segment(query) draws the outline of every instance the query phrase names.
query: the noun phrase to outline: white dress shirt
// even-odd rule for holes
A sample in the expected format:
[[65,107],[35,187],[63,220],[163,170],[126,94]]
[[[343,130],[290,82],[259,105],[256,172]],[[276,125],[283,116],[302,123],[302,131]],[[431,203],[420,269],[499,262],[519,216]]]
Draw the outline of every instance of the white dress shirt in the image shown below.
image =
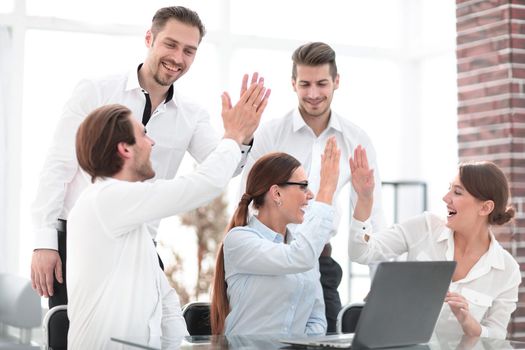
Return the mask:
[[[488,251],[484,254],[463,279],[451,283],[449,290],[460,294],[469,301],[469,311],[481,325],[483,337],[505,338],[506,330],[511,314],[516,308],[518,293],[518,287],[521,282],[521,275],[519,266],[510,253],[503,249],[491,233],[491,241]],[[407,252],[409,260],[431,261],[446,260],[450,261],[454,259],[454,234],[445,224],[444,220],[427,212],[403,223],[394,225],[387,229],[374,233],[368,221],[364,223],[353,219],[350,230],[349,253],[351,260],[363,264],[386,260]],[[446,303],[442,309],[436,328],[437,332],[457,333],[462,334],[462,327]],[[367,243],[364,238],[365,234],[370,236]]]
[[324,334],[326,330],[325,308],[322,289],[319,278],[318,258],[332,231],[334,211],[332,207],[313,200],[305,217],[304,221],[293,234],[287,231],[287,243],[283,243],[283,236],[264,225],[255,217],[251,217],[247,226],[233,228],[224,238],[224,258],[227,292],[231,310],[226,319],[225,326],[225,334],[280,334],[284,335],[299,334]]
[[[372,215],[372,223],[375,229],[380,229],[386,226],[386,221],[383,214],[381,202],[381,182],[374,148],[369,138],[365,132],[347,119],[332,111],[327,128],[317,137],[313,131],[304,121],[297,107],[282,118],[271,120],[263,125],[256,131],[253,146],[249,155],[245,170],[243,174],[241,193],[244,193],[246,181],[249,171],[255,162],[262,156],[271,152],[285,152],[295,157],[302,165],[308,175],[309,187],[314,194],[318,192],[320,179],[321,159],[327,139],[335,134],[337,144],[341,151],[339,180],[333,201],[334,204],[338,202],[338,196],[341,189],[352,180],[348,161],[357,146],[361,145],[366,149],[370,167],[374,169],[374,174],[376,186],[374,192],[374,198],[379,198],[374,203]],[[340,208],[336,206],[337,210],[333,230],[337,231],[341,216]],[[350,208],[354,208],[357,198],[357,194],[351,188]]]
[[[80,124],[90,112],[103,105],[118,103],[129,108],[137,120],[141,121],[146,103],[146,99],[143,89],[139,86],[137,68],[133,68],[128,74],[115,75],[98,80],[84,80],[79,83],[65,106],[42,171],[36,197],[32,207],[33,230],[35,235],[34,248],[58,249],[56,223],[58,218],[67,219],[69,212],[80,194],[90,182],[90,177],[79,168],[75,151],[75,142],[76,132]],[[208,113],[200,106],[190,101],[175,89],[173,97],[170,101],[160,104],[154,112],[146,126],[149,135],[155,142],[151,155],[152,165],[158,179],[170,179],[174,177],[187,150],[199,164],[214,150],[221,139],[210,124]],[[250,146],[242,146],[243,157],[234,174],[240,173],[245,162]],[[156,225],[149,226],[152,235],[156,234]],[[218,167],[216,171],[221,171],[222,167]]]
[[110,337],[130,338],[146,342],[162,336],[163,340],[180,340],[180,336],[187,333],[178,297],[169,284],[158,264],[158,258],[145,222],[169,216],[198,207],[220,194],[225,188],[241,158],[239,147],[233,140],[226,139],[221,141],[214,152],[191,174],[170,180],[160,180],[153,182],[129,182],[112,179],[98,180],[83,192],[72,209],[69,216],[67,247],[68,313],[70,324],[68,335],[68,349],[108,349],[121,347],[110,341]]

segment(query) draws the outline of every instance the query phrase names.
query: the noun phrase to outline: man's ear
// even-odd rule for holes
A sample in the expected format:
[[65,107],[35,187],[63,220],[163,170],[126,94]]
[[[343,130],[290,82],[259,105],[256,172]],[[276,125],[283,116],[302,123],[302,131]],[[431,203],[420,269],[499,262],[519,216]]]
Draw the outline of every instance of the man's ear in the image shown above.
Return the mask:
[[132,149],[130,145],[124,142],[120,142],[117,146],[117,151],[120,157],[121,157],[124,159],[128,159],[132,157]]
[[291,77],[291,81],[294,93],[295,92],[297,92],[296,83],[296,79],[292,78]]
[[147,48],[151,48],[153,41],[153,34],[150,29],[146,32],[145,39],[145,43],[147,47]]
[[334,90],[338,89],[339,87],[339,81],[340,77],[339,74],[337,74],[334,81]]

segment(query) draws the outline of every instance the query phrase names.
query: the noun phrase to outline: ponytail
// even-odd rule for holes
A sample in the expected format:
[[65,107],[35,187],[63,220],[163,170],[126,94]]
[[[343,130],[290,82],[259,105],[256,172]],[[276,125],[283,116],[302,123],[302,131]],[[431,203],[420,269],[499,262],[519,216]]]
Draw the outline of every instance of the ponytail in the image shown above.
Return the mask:
[[[217,256],[212,289],[211,306],[211,310],[210,315],[212,334],[217,335],[223,334],[224,328],[225,320],[230,310],[229,302],[227,294],[227,284],[225,278],[223,242],[222,244],[221,242]],[[244,226],[247,224],[248,210],[249,205],[252,200],[251,196],[245,193],[242,197],[236,210],[225,232],[228,232],[233,228],[239,226]]]
[[[247,177],[246,190],[239,203],[226,230],[226,233],[235,227],[246,226],[248,219],[248,209],[253,200],[253,207],[257,209],[261,208],[264,204],[266,194],[272,185],[282,183],[288,181],[296,169],[300,166],[300,162],[293,157],[285,153],[269,153],[258,159],[254,164]],[[230,310],[230,306],[227,294],[227,284],[225,279],[224,252],[223,244],[221,244],[218,251],[211,295],[211,304],[210,317],[212,334],[217,335],[224,333],[225,320]]]

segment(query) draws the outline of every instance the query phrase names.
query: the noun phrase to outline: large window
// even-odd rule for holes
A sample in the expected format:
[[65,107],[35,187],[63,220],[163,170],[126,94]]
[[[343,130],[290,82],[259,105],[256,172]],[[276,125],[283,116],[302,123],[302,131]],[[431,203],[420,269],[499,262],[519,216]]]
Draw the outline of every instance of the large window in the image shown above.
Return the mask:
[[[179,1],[199,12],[208,30],[190,72],[177,83],[184,92],[207,107],[217,129],[221,129],[220,108],[220,93],[226,89],[236,99],[242,74],[259,71],[273,91],[264,119],[278,118],[298,104],[291,87],[291,54],[297,46],[308,41],[322,40],[336,48],[341,81],[332,108],[367,131],[375,144],[382,178],[386,180],[422,180],[429,184],[429,208],[439,212],[440,198],[455,170],[456,158],[455,128],[456,102],[454,44],[455,13],[454,2],[425,0],[325,1],[302,0],[253,2],[240,0]],[[34,197],[40,170],[63,105],[79,79],[125,70],[139,64],[145,55],[144,35],[155,9],[173,4],[169,1],[39,0],[0,1],[0,26],[8,26],[10,42],[2,44],[13,48],[12,75],[14,98],[9,100],[13,114],[6,117],[7,140],[7,159],[12,166],[7,172],[10,202],[17,204],[7,212],[14,217],[8,221],[7,242],[16,242],[17,259],[8,263],[9,269],[28,276],[32,241],[29,208]],[[334,240],[334,257],[344,268],[344,281],[339,289],[344,302],[362,300],[368,289],[367,267],[350,264],[347,257],[348,218],[345,217]],[[191,230],[180,226],[177,217],[164,221],[160,237],[188,260],[181,278],[191,288],[196,242]],[[239,184],[236,178],[230,185],[230,211],[237,195]],[[191,171],[193,161],[188,157],[179,173]],[[348,187],[340,198],[348,208]]]

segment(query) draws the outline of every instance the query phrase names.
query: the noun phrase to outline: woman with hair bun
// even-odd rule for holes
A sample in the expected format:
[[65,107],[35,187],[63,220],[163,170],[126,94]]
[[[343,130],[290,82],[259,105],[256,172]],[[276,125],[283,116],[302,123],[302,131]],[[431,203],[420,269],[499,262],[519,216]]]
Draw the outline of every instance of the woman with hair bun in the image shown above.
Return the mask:
[[[248,174],[246,189],[233,216],[218,254],[212,293],[211,324],[213,334],[279,334],[283,335],[300,334],[324,334],[327,327],[322,289],[319,278],[318,259],[323,247],[330,238],[333,225],[334,210],[331,205],[339,175],[340,152],[336,144],[335,137],[330,137],[327,142],[321,162],[320,186],[316,196],[309,190],[306,172],[297,159],[285,153],[271,153],[259,158]],[[286,227],[291,223],[300,224],[293,234]],[[249,216],[250,203],[257,214]]]
[[457,264],[445,302],[436,326],[436,332],[455,333],[504,339],[511,313],[515,310],[518,297],[518,287],[521,282],[519,266],[510,253],[501,247],[491,231],[491,226],[504,224],[514,217],[514,209],[508,205],[509,189],[505,174],[492,162],[463,163],[459,165],[458,173],[444,197],[448,214],[445,220],[428,212],[378,232],[372,232],[369,219],[373,201],[374,179],[368,165],[365,150],[359,146],[350,160],[353,186],[358,196],[350,231],[349,252],[351,260],[362,264],[389,259],[408,252],[408,260],[454,260]]

